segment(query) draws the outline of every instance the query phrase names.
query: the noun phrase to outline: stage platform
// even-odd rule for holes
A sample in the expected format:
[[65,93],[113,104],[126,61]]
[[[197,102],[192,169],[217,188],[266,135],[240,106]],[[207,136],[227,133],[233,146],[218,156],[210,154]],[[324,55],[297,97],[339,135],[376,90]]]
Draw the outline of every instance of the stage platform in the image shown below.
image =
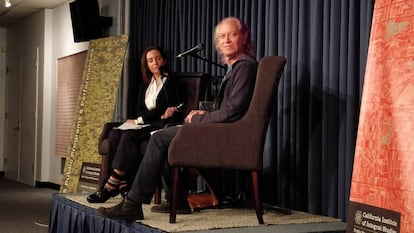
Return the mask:
[[272,211],[265,211],[264,217],[265,225],[258,225],[254,209],[212,209],[197,211],[189,215],[177,215],[177,224],[169,224],[169,214],[152,213],[150,209],[152,205],[143,205],[143,208],[145,220],[134,222],[127,222],[123,220],[114,220],[102,217],[96,214],[96,208],[103,206],[113,206],[121,201],[121,197],[116,197],[103,204],[93,204],[87,203],[85,194],[65,194],[59,193],[53,195],[51,205],[49,227],[49,233],[117,233],[139,233],[178,232],[193,232],[197,233],[208,232],[224,232],[228,233],[235,232],[286,232],[344,232],[347,224],[338,219],[324,216],[314,215],[293,210],[291,215],[287,215]]

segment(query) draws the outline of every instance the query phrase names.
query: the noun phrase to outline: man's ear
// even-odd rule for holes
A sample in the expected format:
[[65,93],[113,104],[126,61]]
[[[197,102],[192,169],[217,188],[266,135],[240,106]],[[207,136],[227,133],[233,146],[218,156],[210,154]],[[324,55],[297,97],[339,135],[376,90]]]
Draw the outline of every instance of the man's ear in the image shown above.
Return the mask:
[[243,45],[246,45],[247,41],[247,37],[244,33],[243,38]]

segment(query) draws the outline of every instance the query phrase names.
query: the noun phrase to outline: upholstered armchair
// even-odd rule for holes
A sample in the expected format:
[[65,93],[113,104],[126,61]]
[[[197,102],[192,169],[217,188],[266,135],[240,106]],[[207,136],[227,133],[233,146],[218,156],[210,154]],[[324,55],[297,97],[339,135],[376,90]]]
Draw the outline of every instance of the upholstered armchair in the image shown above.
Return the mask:
[[265,138],[272,107],[274,104],[278,83],[286,61],[285,57],[275,56],[268,56],[260,59],[256,80],[255,90],[248,110],[240,120],[230,123],[219,123],[187,124],[183,125],[171,142],[168,153],[168,159],[169,163],[172,167],[172,199],[170,217],[170,223],[176,223],[176,207],[179,170],[183,167],[196,168],[204,168],[227,169],[249,171],[251,174],[254,201],[258,223],[263,224],[263,207],[260,199],[259,186],[259,173],[262,169],[263,151]]
[[[180,78],[183,85],[185,85],[185,89],[187,96],[187,98],[184,104],[184,116],[190,111],[198,108],[199,101],[202,99],[205,94],[205,91],[210,81],[208,75],[204,73],[196,72],[188,72],[184,73],[179,73],[172,76],[172,78]],[[108,178],[110,165],[107,157],[109,150],[109,141],[108,139],[109,133],[113,128],[119,126],[124,122],[108,122],[103,125],[102,131],[98,140],[98,153],[102,156],[101,161],[101,168],[99,184],[101,188],[105,183]],[[154,198],[154,203],[159,204],[161,200],[161,192],[160,188],[157,188]],[[142,154],[144,153],[147,145],[148,141],[142,143],[139,149]]]

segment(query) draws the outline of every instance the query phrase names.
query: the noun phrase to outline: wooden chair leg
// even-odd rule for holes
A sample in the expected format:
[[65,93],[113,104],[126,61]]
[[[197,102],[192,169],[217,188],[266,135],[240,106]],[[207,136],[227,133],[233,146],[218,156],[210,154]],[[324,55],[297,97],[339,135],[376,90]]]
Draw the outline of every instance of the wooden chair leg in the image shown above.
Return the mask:
[[161,187],[159,186],[157,186],[154,193],[154,204],[161,204]]
[[176,219],[177,201],[178,190],[179,172],[179,167],[172,167],[172,181],[171,179],[172,185],[171,201],[170,218],[170,223],[176,223]]
[[256,213],[259,224],[264,224],[263,217],[263,207],[260,199],[259,184],[258,172],[256,171],[252,171],[251,174],[252,180],[252,184],[254,196],[255,206]]

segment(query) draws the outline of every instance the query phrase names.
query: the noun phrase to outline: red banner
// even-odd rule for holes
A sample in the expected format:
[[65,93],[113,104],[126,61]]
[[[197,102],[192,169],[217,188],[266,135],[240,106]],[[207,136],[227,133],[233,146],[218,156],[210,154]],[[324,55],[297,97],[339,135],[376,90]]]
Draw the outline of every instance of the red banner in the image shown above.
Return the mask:
[[370,40],[357,139],[351,188],[347,232],[414,232],[414,0],[376,0]]

